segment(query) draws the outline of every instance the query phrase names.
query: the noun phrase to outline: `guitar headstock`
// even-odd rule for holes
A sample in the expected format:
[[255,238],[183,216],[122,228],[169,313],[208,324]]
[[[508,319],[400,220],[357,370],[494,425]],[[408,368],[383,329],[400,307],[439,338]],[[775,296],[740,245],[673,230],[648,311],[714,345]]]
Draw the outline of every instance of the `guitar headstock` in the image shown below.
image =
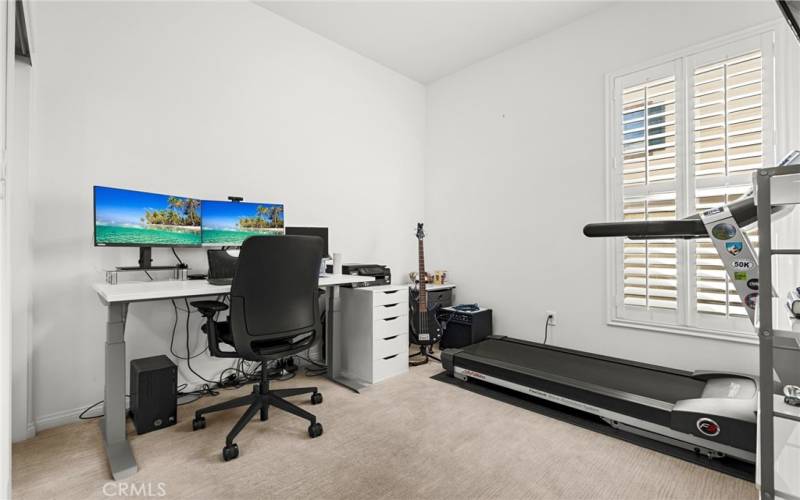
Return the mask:
[[423,223],[417,223],[417,227],[416,234],[417,239],[420,240],[424,239],[425,235],[424,231],[423,230]]

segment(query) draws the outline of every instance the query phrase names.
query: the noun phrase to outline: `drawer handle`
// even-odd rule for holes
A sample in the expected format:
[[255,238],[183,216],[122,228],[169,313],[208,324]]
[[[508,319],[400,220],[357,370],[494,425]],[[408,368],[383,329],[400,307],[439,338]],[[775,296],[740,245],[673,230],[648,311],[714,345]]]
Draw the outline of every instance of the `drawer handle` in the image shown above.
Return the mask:
[[382,306],[388,309],[389,308],[397,307],[399,304],[400,303],[397,303],[393,304],[389,304]]
[[383,358],[383,360],[389,360],[398,356],[398,354],[393,354],[395,355],[391,355]]
[[400,317],[398,316],[393,316],[395,317],[384,318],[383,320],[389,322],[387,321],[392,321],[397,319]]
[[382,340],[388,341],[396,338],[400,336],[399,335],[395,335],[393,336],[387,337]]
[[385,291],[382,293],[387,294],[393,294],[398,292],[398,290],[393,290],[391,291]]

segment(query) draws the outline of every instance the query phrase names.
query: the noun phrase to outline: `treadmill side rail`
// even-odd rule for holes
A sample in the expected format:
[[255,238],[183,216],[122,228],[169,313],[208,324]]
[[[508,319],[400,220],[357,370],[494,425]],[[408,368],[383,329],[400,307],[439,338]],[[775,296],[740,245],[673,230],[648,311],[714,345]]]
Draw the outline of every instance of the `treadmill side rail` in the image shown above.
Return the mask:
[[705,439],[664,426],[588,404],[491,376],[472,369],[467,369],[459,366],[456,359],[452,376],[464,380],[472,378],[516,391],[528,395],[553,402],[599,416],[607,421],[618,422],[647,432],[649,437],[656,439],[660,437],[666,437],[661,441],[675,445],[674,440],[697,446],[699,451],[706,450],[733,457],[755,464],[756,458],[755,453],[724,444]]

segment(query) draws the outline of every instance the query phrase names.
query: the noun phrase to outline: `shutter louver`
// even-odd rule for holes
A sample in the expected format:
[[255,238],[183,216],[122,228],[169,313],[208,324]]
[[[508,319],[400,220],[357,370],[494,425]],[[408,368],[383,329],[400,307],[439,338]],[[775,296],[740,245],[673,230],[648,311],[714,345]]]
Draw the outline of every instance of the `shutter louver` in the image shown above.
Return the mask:
[[694,163],[696,176],[721,176],[762,168],[762,62],[760,52],[754,53],[699,68],[694,73]]
[[[668,186],[675,183],[676,167],[675,77],[668,77],[663,79],[622,89],[623,210],[624,220],[663,220],[676,218],[676,196],[674,191],[641,195],[640,190],[656,183]],[[626,239],[623,244],[623,268],[624,304],[652,308],[677,309],[677,249],[675,240],[638,241]],[[635,194],[624,188],[639,188]]]
[[653,82],[624,89],[622,94],[623,110],[622,130],[623,158],[623,181],[625,186],[642,185],[658,181],[674,181],[676,152],[675,139],[676,128],[675,121],[675,83],[674,76]]
[[[760,52],[752,52],[745,55],[698,68],[694,73],[694,132],[693,136],[695,179],[703,179],[703,187],[718,183],[719,187],[696,188],[695,204],[697,213],[734,201],[750,191],[750,185],[730,185],[730,176],[761,168],[763,164],[762,103],[762,60]],[[696,281],[696,303],[698,312],[728,316],[748,316],[710,240],[697,239],[695,249]],[[757,251],[758,235],[755,227],[745,231]]]
[[[675,240],[635,240],[625,239],[623,246],[624,304],[648,307],[672,309],[677,309],[677,249]],[[663,193],[658,195],[651,195],[644,199],[629,199],[624,202],[624,220],[662,220],[675,219],[675,193]]]

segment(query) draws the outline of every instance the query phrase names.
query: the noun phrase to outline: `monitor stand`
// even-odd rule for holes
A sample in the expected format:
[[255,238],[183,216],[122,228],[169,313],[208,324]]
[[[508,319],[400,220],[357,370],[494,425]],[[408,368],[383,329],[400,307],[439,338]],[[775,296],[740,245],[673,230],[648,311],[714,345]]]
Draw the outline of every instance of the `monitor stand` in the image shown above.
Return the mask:
[[152,266],[152,247],[139,247],[139,266],[117,266],[115,270],[122,271],[136,271],[140,270],[144,271],[151,270],[165,270],[182,269],[183,267],[179,265],[165,266]]

